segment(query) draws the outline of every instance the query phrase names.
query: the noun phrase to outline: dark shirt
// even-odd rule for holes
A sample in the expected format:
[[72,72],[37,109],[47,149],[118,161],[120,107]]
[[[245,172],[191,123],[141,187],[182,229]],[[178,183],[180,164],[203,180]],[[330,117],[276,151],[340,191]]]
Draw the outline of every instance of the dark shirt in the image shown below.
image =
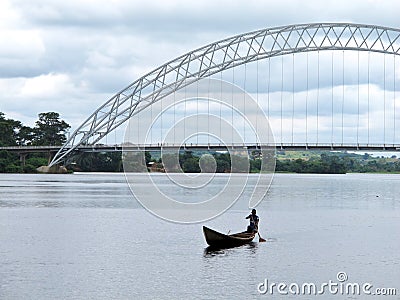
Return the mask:
[[255,227],[257,227],[259,221],[259,217],[256,215],[251,214],[247,217],[246,218],[246,219],[250,219],[250,226],[254,228]]

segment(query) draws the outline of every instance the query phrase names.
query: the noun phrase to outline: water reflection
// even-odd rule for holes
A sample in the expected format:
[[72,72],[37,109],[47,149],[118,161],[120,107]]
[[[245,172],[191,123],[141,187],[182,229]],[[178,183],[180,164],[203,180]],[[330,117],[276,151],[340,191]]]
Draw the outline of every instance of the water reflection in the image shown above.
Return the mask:
[[260,243],[254,242],[249,242],[251,243],[241,246],[237,247],[225,248],[218,248],[210,246],[206,248],[205,248],[203,257],[225,256],[235,253],[244,249],[244,250],[249,251],[249,249],[251,253],[255,253],[256,252],[259,245],[258,244]]
[[269,242],[277,242],[277,238],[266,238],[266,242],[268,243]]
[[[270,210],[281,210],[338,209],[400,209],[399,186],[399,174],[365,174],[329,175],[319,176],[315,175],[277,174],[268,196],[260,205],[261,210],[266,207]],[[60,202],[62,207],[107,207],[136,208],[141,206],[134,198],[123,174],[119,173],[77,173],[64,175],[42,174],[0,174],[0,207],[35,207],[38,201]],[[233,206],[234,210],[248,210],[248,201],[243,197]],[[165,188],[170,192],[176,192],[175,186],[166,182]],[[157,180],[167,180],[161,175],[156,175]],[[187,201],[187,195],[182,195],[182,201]]]
[[62,206],[62,203],[61,203],[57,201],[38,201],[35,203],[35,207],[40,208],[57,208]]

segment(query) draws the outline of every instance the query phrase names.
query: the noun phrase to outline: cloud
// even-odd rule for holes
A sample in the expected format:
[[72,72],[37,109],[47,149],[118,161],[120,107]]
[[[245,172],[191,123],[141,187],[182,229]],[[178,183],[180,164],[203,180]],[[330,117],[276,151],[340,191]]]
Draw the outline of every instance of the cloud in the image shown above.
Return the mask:
[[[0,106],[0,111],[6,113],[8,117],[23,121],[27,125],[32,126],[37,117],[38,113],[43,112],[54,111],[59,112],[62,118],[75,127],[76,127],[90,114],[97,108],[99,102],[105,100],[108,95],[100,93],[91,93],[86,91],[85,87],[75,85],[67,74],[48,74],[30,78],[22,78],[0,79],[0,89],[2,92]],[[82,94],[82,90],[87,92]]]
[[67,76],[63,74],[50,74],[46,75],[42,75],[37,77],[31,78],[26,79],[20,90],[19,96],[23,98],[29,98],[33,100],[39,99],[46,100],[50,100],[57,96],[66,92],[72,90],[71,84],[69,81]]
[[0,49],[0,78],[4,78],[20,76],[22,74],[29,76],[40,74],[40,65],[39,61],[45,52],[45,46],[37,30],[8,30],[0,30],[0,44],[2,45]]
[[[318,0],[305,1],[285,0],[277,2],[264,2],[255,0],[241,1],[203,1],[191,2],[179,0],[163,1],[109,1],[105,0],[89,1],[72,0],[68,1],[60,1],[42,0],[40,1],[14,1],[15,7],[20,9],[25,17],[37,24],[51,26],[75,26],[80,28],[89,27],[105,29],[128,28],[136,30],[165,32],[172,30],[179,33],[212,31],[221,30],[235,32],[243,32],[243,28],[249,28],[253,29],[297,23],[302,23],[328,21],[350,21],[362,23],[361,20],[367,20],[371,23],[396,26],[398,21],[396,14],[391,13],[399,4],[395,1],[378,1],[374,0],[338,1],[324,1],[323,8]],[[385,15],[384,20],[381,15]]]
[[[245,1],[164,1],[76,0],[64,1],[42,0],[34,1],[6,0],[0,2],[0,93],[0,110],[27,123],[33,122],[39,112],[55,110],[68,122],[75,126],[86,119],[95,109],[117,92],[148,72],[180,55],[199,47],[230,36],[258,29],[297,23],[322,22],[347,22],[375,24],[400,28],[396,10],[400,5],[397,1],[323,1],[313,0],[305,1],[285,0],[277,2],[249,0]],[[294,87],[292,83],[292,55],[283,57],[283,75],[281,58],[272,59],[269,74],[267,60],[258,63],[259,76],[255,74],[256,64],[248,65],[245,73],[242,67],[235,69],[235,82],[251,93],[259,92],[261,99],[268,89],[271,93],[271,98],[280,98],[281,89],[285,92],[283,107],[291,107],[292,91],[299,102],[303,101],[308,87],[310,104],[315,105],[315,92],[319,85],[321,101],[320,106],[322,114],[329,115],[332,83],[331,54],[320,52],[320,71],[318,75],[316,62],[318,58],[316,53],[308,53],[309,65],[307,74],[306,54],[295,54]],[[357,110],[354,87],[359,81],[365,94],[365,84],[370,83],[373,93],[380,94],[384,84],[389,93],[393,89],[394,75],[400,80],[400,59],[393,63],[390,56],[386,57],[386,82],[383,82],[382,55],[370,55],[369,79],[365,68],[368,54],[346,52],[344,60],[338,51],[334,56],[334,97],[341,103],[342,74],[345,74],[345,85],[349,87],[348,95],[353,95],[346,101],[350,115]],[[229,70],[221,76],[228,80],[233,79]],[[360,56],[360,73],[355,63]],[[297,114],[301,115],[301,107],[296,107]],[[400,91],[400,82],[396,87]]]

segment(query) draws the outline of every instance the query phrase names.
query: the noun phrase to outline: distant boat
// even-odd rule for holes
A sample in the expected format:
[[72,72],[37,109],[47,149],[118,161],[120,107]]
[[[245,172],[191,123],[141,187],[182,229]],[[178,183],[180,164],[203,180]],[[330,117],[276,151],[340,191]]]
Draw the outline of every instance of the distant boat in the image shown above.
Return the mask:
[[203,226],[203,232],[207,243],[210,247],[221,248],[228,248],[235,247],[250,243],[255,237],[256,233],[252,233],[244,232],[227,235],[216,231],[205,226]]

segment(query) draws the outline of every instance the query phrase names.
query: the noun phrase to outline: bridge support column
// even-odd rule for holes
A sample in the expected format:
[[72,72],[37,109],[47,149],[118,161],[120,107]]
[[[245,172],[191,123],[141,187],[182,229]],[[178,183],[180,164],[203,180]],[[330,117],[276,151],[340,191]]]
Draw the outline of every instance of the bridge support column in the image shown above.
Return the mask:
[[48,160],[48,165],[49,165],[53,158],[55,154],[54,152],[49,151],[47,152]]
[[29,153],[24,152],[22,153],[18,153],[20,160],[22,166],[24,167],[26,164],[26,158],[28,154]]

